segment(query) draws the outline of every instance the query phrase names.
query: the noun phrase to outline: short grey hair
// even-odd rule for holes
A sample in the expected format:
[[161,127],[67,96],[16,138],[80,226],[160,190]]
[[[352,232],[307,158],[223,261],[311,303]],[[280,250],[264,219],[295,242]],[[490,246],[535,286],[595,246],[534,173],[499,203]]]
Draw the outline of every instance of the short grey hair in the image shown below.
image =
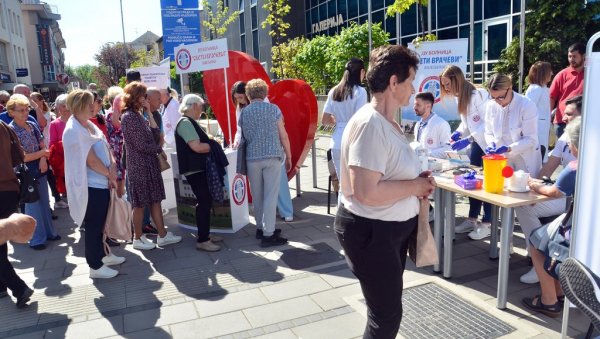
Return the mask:
[[203,105],[204,101],[199,95],[195,94],[188,94],[184,96],[182,101],[179,107],[179,112],[182,114],[186,114],[187,112],[194,104],[199,103]]
[[148,87],[146,93],[149,96],[156,93],[160,95],[161,95],[161,90],[159,88],[155,87]]
[[581,125],[581,119],[580,115],[569,122],[566,127],[566,133],[568,133],[570,143],[577,148],[579,148],[580,135]]
[[66,99],[67,101],[68,94],[60,94],[55,100],[55,107],[56,107],[60,105],[65,105],[66,107]]
[[110,105],[112,106],[113,102],[117,95],[122,94],[124,89],[118,86],[112,86],[107,89],[107,94]]

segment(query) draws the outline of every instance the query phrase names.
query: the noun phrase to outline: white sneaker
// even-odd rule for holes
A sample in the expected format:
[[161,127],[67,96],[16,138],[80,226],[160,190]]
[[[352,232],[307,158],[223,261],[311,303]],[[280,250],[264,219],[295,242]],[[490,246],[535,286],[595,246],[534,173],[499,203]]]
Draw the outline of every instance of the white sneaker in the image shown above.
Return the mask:
[[289,217],[285,217],[284,220],[286,222],[292,222],[294,220],[293,216],[287,216]]
[[460,225],[455,226],[455,233],[459,233],[460,234],[464,233],[468,233],[472,231],[476,228],[477,224],[477,221],[466,218]]
[[126,261],[126,258],[117,256],[111,253],[110,254],[102,258],[102,262],[106,265],[108,266],[119,265]]
[[67,203],[66,202],[61,200],[62,201],[55,202],[54,207],[56,209],[65,209],[69,207]]
[[141,235],[140,239],[134,239],[133,242],[133,248],[139,250],[150,250],[155,248],[156,246],[153,242],[147,239],[145,235]]
[[534,268],[531,268],[527,273],[523,274],[520,278],[520,282],[526,284],[535,284],[539,282],[539,279],[536,272]]
[[103,265],[103,266],[96,270],[90,268],[90,275],[89,273],[90,278],[108,279],[117,276],[119,272],[116,270],[112,269],[105,265]]
[[491,234],[491,224],[487,223],[478,223],[478,224],[475,229],[468,234],[469,238],[473,240],[480,240],[490,236]]
[[159,235],[157,238],[157,245],[161,247],[171,244],[177,243],[181,241],[183,237],[174,235],[170,232],[167,232],[165,236],[161,238]]

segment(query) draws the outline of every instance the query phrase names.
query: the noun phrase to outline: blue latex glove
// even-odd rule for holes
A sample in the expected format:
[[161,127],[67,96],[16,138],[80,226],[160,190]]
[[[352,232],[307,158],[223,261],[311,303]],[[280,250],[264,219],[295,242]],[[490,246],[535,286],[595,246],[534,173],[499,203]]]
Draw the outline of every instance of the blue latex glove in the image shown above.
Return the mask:
[[450,139],[455,142],[459,140],[462,134],[461,132],[457,131],[456,131],[451,135]]
[[492,141],[491,146],[486,147],[485,152],[487,154],[495,154],[496,149],[496,145],[494,141],[493,143]]
[[471,142],[470,142],[469,138],[463,138],[465,139],[461,139],[455,142],[451,145],[452,150],[457,151],[461,150],[465,148],[470,145]]
[[493,153],[489,153],[492,154],[502,154],[507,152],[508,151],[508,147],[506,146],[501,146],[498,148],[493,150]]

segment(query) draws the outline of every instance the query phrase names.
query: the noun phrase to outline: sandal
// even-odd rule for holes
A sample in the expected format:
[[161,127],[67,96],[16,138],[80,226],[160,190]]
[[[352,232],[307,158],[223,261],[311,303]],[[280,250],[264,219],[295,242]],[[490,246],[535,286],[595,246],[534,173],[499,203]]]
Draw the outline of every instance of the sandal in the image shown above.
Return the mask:
[[541,302],[541,295],[537,295],[532,298],[522,298],[522,304],[531,310],[539,312],[553,318],[560,316],[561,310],[560,305],[558,301],[552,305],[546,305]]

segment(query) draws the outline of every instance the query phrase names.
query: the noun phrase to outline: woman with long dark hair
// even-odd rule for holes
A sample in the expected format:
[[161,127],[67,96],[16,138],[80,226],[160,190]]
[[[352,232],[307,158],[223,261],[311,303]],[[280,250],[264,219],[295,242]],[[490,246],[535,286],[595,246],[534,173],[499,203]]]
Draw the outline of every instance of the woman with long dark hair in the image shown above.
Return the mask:
[[346,64],[342,78],[338,84],[334,88],[329,91],[328,96],[323,112],[322,124],[328,126],[336,126],[332,136],[330,146],[336,172],[339,178],[340,170],[341,140],[346,125],[355,112],[367,103],[367,93],[365,89],[360,86],[365,76],[364,62],[360,59],[356,58],[351,58]]

